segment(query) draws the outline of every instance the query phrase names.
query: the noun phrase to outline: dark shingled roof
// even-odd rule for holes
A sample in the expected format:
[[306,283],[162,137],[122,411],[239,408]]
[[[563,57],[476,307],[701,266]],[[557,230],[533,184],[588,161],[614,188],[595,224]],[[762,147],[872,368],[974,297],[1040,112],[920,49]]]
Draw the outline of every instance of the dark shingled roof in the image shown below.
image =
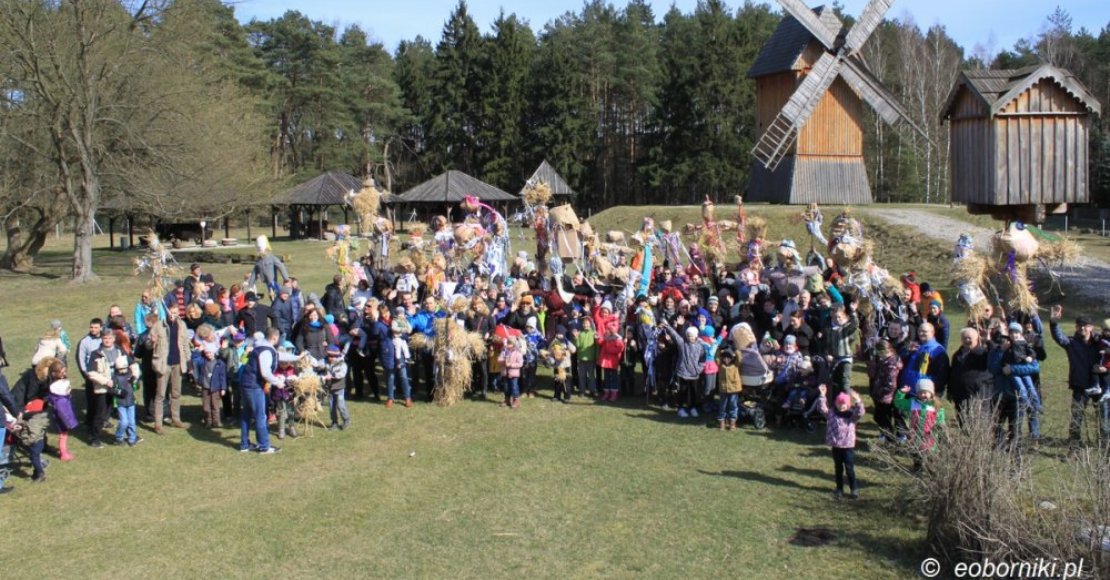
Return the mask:
[[517,201],[519,198],[496,187],[457,170],[450,170],[408,190],[393,200],[393,203],[460,203],[466,195],[473,195],[486,202]]
[[[785,14],[769,40],[764,45],[747,75],[749,79],[792,70],[795,63],[808,44],[815,39],[799,21],[789,14]],[[843,33],[843,24],[831,9],[821,6],[812,9],[830,30],[838,31],[837,35]]]
[[553,196],[571,196],[575,194],[574,190],[570,187],[557,171],[546,160],[545,159],[521,189],[520,195],[523,195],[524,190],[531,184],[545,182],[551,190]]
[[355,177],[346,173],[337,171],[329,171],[298,185],[266,202],[265,205],[307,205],[320,206],[343,205],[347,203],[349,191],[359,191],[362,187],[362,181]]
[[1042,64],[1016,69],[972,70],[962,71],[942,110],[942,118],[948,118],[948,112],[961,88],[967,87],[991,109],[991,115],[996,114],[1022,93],[1041,80],[1050,79],[1073,97],[1082,102],[1087,109],[1099,115],[1101,108],[1099,103],[1072,72],[1046,64]]

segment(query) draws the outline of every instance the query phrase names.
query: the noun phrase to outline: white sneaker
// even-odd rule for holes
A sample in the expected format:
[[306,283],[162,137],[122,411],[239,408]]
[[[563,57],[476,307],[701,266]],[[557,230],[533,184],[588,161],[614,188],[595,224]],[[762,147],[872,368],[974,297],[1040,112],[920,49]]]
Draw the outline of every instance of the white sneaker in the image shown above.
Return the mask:
[[697,408],[691,408],[689,413],[690,417],[697,418],[699,415],[696,409]]
[[678,413],[678,417],[683,418],[687,418],[688,416],[687,412],[686,412],[685,408],[679,408]]
[[1092,387],[1085,390],[1085,394],[1091,397],[1093,397],[1101,395],[1103,393],[1099,387]]

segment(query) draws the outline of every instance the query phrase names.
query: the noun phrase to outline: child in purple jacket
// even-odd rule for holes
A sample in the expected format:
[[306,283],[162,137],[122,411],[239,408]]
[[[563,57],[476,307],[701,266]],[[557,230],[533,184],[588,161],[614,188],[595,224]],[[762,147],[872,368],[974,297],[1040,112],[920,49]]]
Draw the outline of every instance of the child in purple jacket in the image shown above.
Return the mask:
[[837,488],[834,494],[835,499],[843,499],[844,477],[846,472],[851,500],[858,499],[858,483],[856,479],[854,467],[854,451],[856,436],[856,426],[864,414],[864,408],[859,394],[854,391],[842,392],[836,396],[835,409],[832,413],[828,408],[825,385],[820,385],[818,389],[820,394],[817,408],[827,419],[826,443],[831,447],[834,461]]

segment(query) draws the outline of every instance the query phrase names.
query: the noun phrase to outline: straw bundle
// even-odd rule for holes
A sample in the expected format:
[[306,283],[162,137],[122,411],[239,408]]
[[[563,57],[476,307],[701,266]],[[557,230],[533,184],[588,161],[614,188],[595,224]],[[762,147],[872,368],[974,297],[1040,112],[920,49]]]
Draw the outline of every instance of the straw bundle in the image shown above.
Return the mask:
[[523,198],[526,204],[532,206],[538,206],[545,205],[551,200],[553,193],[548,184],[542,181],[538,183],[530,185],[523,190]]
[[701,213],[702,217],[705,222],[711,222],[715,221],[715,206],[713,202],[707,198],[703,203],[701,207]]
[[658,223],[659,228],[666,234],[671,233],[673,229],[673,224],[672,220],[663,220]]
[[410,236],[415,237],[422,237],[427,231],[427,225],[423,223],[414,223],[411,225],[407,226],[407,231]]
[[1015,268],[1013,278],[1006,278],[1011,282],[1009,305],[1011,312],[1019,311],[1028,314],[1032,314],[1036,312],[1038,305],[1037,299],[1030,289],[1030,284],[1025,265],[1020,264]]
[[1027,228],[1019,227],[1017,223],[1012,223],[1004,230],[996,233],[991,239],[991,248],[996,253],[1008,256],[1012,253],[1016,262],[1027,262],[1037,254],[1039,245],[1036,239]]
[[511,290],[510,289],[513,299],[513,303],[519,303],[521,297],[530,295],[530,288],[526,280],[522,279],[518,279],[512,283]]
[[466,391],[470,389],[472,376],[472,355],[469,335],[452,318],[444,318],[435,322],[436,331],[435,344],[433,351],[436,366],[439,370],[437,383],[434,390],[434,401],[438,406],[449,407],[462,399]]
[[955,261],[953,268],[954,283],[969,282],[981,286],[987,282],[988,272],[988,265],[985,258],[977,254],[973,253]]
[[611,273],[612,273],[613,267],[610,261],[606,258],[598,254],[590,256],[590,263],[597,275],[603,278],[608,278]]
[[468,299],[464,296],[458,294],[451,302],[450,307],[450,311],[455,314],[465,313],[469,307]]
[[415,247],[410,249],[408,256],[404,256],[398,261],[401,266],[401,262],[407,260],[407,264],[410,264],[412,269],[407,271],[413,272],[424,269],[428,263],[427,257],[422,248],[417,248]]
[[382,194],[373,184],[372,180],[367,180],[364,184],[363,188],[352,198],[351,205],[363,223],[368,224],[377,216],[380,210],[380,205]]
[[478,332],[469,332],[466,334],[469,345],[470,352],[473,358],[477,360],[484,360],[487,355],[487,349],[486,342]]
[[426,334],[417,332],[419,333],[413,333],[409,338],[409,345],[412,350],[424,351],[431,349],[431,342]]
[[323,384],[321,379],[312,372],[308,356],[298,360],[298,367],[306,363],[310,366],[306,369],[302,368],[300,375],[288,381],[293,390],[296,414],[303,424],[303,434],[311,437],[313,424],[319,424],[321,428],[325,426],[321,418],[322,406],[317,395],[322,390]]
[[756,240],[765,239],[767,234],[767,223],[765,219],[758,216],[752,216],[747,218],[746,230],[747,238],[751,240]]
[[588,238],[595,235],[595,232],[591,226],[588,221],[582,221],[580,228],[580,233],[583,238]]
[[621,244],[625,242],[625,236],[624,232],[611,230],[606,233],[606,242],[614,244]]
[[1061,238],[1059,241],[1041,245],[1037,255],[1049,264],[1060,266],[1068,266],[1075,265],[1082,253],[1082,249],[1080,245],[1074,241],[1068,238]]
[[577,230],[580,224],[580,222],[571,205],[565,204],[551,208],[549,213],[551,218],[555,223],[563,225],[565,227]]
[[725,254],[723,246],[717,232],[705,227],[700,233],[697,239],[697,244],[702,250],[703,256],[707,264],[714,264],[723,263],[725,259]]

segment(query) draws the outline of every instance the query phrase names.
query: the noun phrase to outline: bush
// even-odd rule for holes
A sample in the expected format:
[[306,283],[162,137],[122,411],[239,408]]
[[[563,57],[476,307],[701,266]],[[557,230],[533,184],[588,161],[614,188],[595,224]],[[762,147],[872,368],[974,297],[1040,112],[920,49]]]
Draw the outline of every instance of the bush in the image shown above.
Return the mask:
[[[1031,457],[1023,448],[1024,442],[1008,442],[995,422],[996,410],[987,399],[972,402],[960,421],[953,415],[938,437],[938,445],[932,452],[924,453],[885,446],[875,449],[875,461],[904,473],[906,507],[927,518],[927,543],[930,554],[947,564],[947,570],[959,562],[1019,562],[1040,559],[1076,562],[1083,558],[1085,572],[1104,577],[1110,570],[1110,552],[1103,552],[1103,544],[1110,545],[1110,468],[1106,447],[1086,447],[1071,455],[1069,463],[1044,463],[1051,460]],[[921,461],[921,469],[910,468],[906,453]]]

